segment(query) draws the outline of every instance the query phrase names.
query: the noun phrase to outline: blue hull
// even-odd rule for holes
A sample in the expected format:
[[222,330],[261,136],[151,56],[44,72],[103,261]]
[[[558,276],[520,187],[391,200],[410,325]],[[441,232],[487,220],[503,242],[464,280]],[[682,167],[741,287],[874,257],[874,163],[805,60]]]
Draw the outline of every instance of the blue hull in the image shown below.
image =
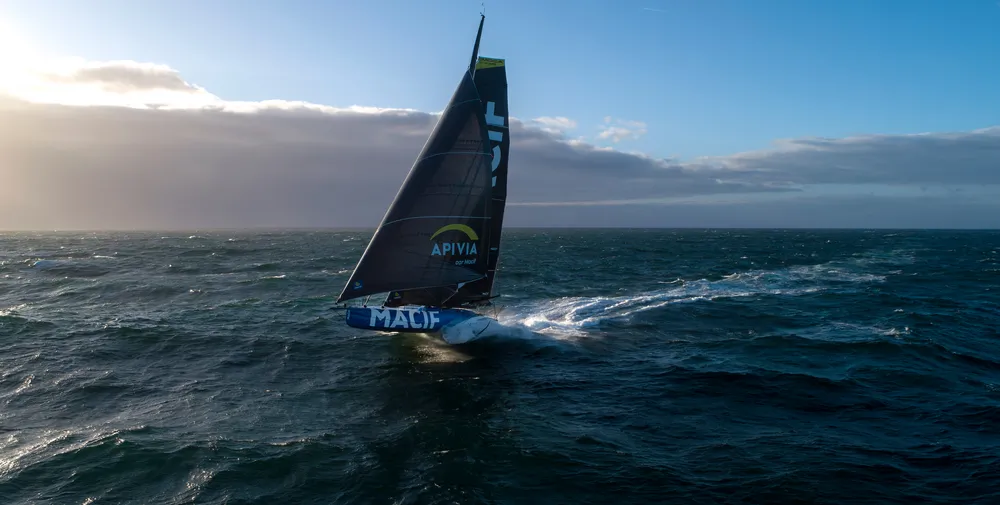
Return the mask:
[[433,333],[438,332],[445,326],[479,316],[476,312],[463,309],[438,309],[422,307],[387,308],[383,307],[349,307],[346,312],[346,324],[354,328],[384,331]]

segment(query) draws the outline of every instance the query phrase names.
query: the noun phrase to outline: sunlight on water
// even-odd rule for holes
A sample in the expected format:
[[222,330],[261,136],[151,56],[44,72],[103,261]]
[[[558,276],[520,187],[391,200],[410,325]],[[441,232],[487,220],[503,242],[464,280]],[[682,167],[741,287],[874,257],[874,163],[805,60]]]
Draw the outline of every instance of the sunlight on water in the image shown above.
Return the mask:
[[417,354],[419,361],[423,363],[460,363],[472,358],[457,348],[442,340],[441,336],[432,334],[422,333],[387,333],[387,335],[394,335],[394,338],[401,338],[409,345],[413,346]]

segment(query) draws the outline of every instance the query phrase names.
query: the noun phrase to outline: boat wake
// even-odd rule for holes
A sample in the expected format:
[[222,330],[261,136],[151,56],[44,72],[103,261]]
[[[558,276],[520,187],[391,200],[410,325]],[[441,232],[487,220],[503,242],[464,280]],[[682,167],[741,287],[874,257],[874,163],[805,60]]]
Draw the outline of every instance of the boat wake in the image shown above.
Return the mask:
[[752,270],[734,273],[715,280],[704,279],[663,281],[669,287],[634,295],[581,297],[565,297],[508,306],[500,318],[500,328],[508,328],[512,335],[547,335],[566,340],[588,335],[588,331],[612,321],[627,321],[638,314],[679,303],[711,302],[720,299],[766,296],[799,296],[822,292],[852,290],[864,285],[885,281],[885,276],[859,271],[856,265],[826,263],[773,270]]
[[462,344],[489,338],[500,339],[533,340],[541,336],[528,328],[513,322],[505,323],[500,320],[482,316],[476,316],[442,328],[440,337],[448,344]]
[[885,282],[885,274],[868,272],[871,262],[868,258],[858,258],[853,261],[803,265],[771,270],[749,270],[735,273],[713,280],[707,279],[662,281],[664,288],[648,292],[615,296],[563,297],[548,300],[519,302],[505,306],[496,319],[488,317],[475,317],[443,329],[441,335],[448,344],[461,344],[484,339],[554,341],[572,342],[582,337],[593,336],[593,330],[611,322],[626,322],[643,313],[679,303],[711,302],[715,300],[764,296],[801,296],[823,292],[854,290],[866,285]]

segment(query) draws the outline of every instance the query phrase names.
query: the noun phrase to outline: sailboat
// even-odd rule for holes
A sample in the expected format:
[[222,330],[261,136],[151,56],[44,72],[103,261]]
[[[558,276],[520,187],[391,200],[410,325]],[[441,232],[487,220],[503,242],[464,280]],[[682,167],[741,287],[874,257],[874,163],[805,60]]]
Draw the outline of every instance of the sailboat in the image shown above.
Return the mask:
[[[336,303],[365,298],[363,306],[346,307],[346,324],[355,328],[385,331],[436,333],[448,326],[475,317],[485,317],[484,309],[492,304],[506,200],[508,155],[510,142],[505,60],[478,56],[485,16],[481,16],[471,60],[450,100],[408,173],[338,298]],[[372,296],[385,293],[385,298],[379,305],[369,305]]]

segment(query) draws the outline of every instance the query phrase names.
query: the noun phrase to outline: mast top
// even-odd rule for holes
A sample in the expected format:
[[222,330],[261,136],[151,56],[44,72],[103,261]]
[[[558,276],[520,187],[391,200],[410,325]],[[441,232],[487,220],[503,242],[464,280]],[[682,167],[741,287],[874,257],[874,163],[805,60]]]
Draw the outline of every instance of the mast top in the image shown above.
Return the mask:
[[468,69],[469,73],[474,76],[479,47],[484,23],[485,17],[484,13],[481,13],[481,18],[476,39]]

